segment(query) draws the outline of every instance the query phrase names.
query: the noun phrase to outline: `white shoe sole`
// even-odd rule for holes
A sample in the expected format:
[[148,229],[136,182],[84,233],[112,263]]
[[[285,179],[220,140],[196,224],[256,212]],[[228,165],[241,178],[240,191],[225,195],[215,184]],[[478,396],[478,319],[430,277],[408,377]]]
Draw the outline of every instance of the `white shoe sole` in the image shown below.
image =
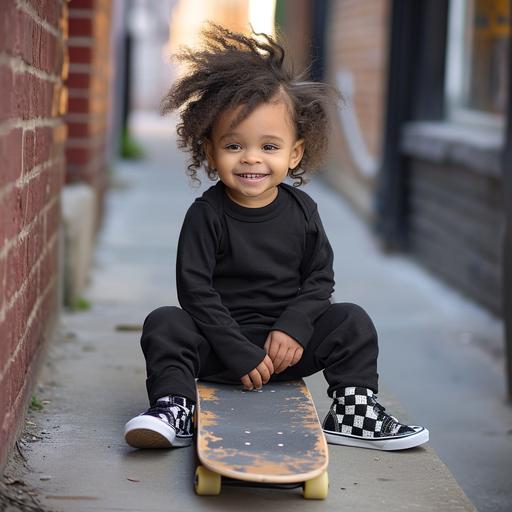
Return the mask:
[[193,436],[177,436],[174,428],[171,427],[155,417],[147,416],[137,416],[126,423],[124,433],[124,438],[129,445],[136,448],[165,448],[189,446],[192,442]]
[[412,427],[418,429],[415,433],[401,436],[392,436],[384,438],[364,438],[332,431],[324,430],[327,442],[331,444],[343,445],[357,447],[389,451],[398,450],[402,450],[412,448],[428,442],[429,438],[429,431],[422,427]]

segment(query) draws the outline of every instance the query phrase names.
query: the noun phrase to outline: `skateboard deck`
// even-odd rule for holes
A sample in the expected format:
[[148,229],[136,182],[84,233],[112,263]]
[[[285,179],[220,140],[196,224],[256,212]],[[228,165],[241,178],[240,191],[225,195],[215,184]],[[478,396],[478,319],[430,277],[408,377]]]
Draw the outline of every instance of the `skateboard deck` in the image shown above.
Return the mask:
[[303,486],[305,498],[322,499],[326,497],[328,481],[327,473],[328,459],[327,443],[310,393],[304,381],[298,380],[266,384],[259,391],[244,391],[240,385],[226,385],[201,381],[197,381],[197,452],[200,463],[196,472],[196,493],[201,494],[219,494],[221,485],[221,478],[264,484],[298,484]]

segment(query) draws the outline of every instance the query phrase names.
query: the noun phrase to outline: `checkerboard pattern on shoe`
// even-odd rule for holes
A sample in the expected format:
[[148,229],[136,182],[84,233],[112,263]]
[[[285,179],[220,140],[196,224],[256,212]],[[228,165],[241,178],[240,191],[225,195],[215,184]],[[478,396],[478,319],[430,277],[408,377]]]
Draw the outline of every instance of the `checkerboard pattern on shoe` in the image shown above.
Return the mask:
[[195,405],[185,398],[183,397],[170,395],[159,399],[158,399],[154,407],[150,408],[145,414],[149,414],[159,418],[174,426],[178,435],[193,436],[193,424],[192,420],[195,409]]
[[388,450],[393,450],[413,447],[428,441],[428,431],[422,427],[404,425],[399,422],[397,418],[388,414],[383,407],[377,402],[377,398],[371,390],[363,387],[348,387],[335,393],[333,403],[324,421],[323,427],[328,441],[334,444],[340,444]]
[[125,426],[125,439],[128,444],[137,448],[165,448],[191,445],[193,437],[193,417],[195,410],[195,403],[181,396],[170,395],[161,398],[145,412],[131,419]]

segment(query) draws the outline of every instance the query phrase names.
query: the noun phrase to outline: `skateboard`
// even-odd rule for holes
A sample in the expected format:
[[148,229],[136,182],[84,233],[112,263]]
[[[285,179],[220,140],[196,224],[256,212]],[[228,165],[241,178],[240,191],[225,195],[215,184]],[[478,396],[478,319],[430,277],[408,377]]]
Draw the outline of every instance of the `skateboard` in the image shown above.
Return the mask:
[[198,495],[219,495],[222,484],[254,487],[293,488],[302,487],[305,499],[326,499],[328,491],[328,449],[324,434],[310,393],[304,381],[300,380],[270,383],[255,391],[244,391],[240,385],[231,385],[197,381],[197,411],[195,420],[197,435],[197,453],[199,461],[195,475],[195,490]]

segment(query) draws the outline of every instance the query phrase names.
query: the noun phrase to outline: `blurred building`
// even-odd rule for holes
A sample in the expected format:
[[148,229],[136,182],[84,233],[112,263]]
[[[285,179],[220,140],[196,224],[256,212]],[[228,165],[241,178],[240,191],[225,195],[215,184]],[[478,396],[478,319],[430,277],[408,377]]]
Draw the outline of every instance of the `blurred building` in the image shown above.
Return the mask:
[[291,40],[297,62],[306,63],[313,58],[312,76],[337,85],[346,100],[340,109],[334,109],[333,142],[324,175],[375,229],[384,250],[407,251],[438,277],[506,321],[509,367],[509,392],[512,397],[512,274],[510,260],[512,256],[512,172],[510,78],[511,63],[510,46],[511,5],[509,0],[318,0],[277,0],[277,18],[286,37]]
[[[437,275],[496,314],[502,315],[502,248],[504,212],[502,192],[503,155],[507,117],[507,98],[509,86],[510,6],[508,0],[423,0],[412,2],[399,0],[294,2],[283,0],[281,4],[281,23],[284,31],[300,49],[299,62],[308,54],[317,59],[324,79],[338,86],[346,100],[334,114],[336,122],[325,176],[377,230],[385,248],[409,251]],[[294,29],[309,19],[305,32],[311,36],[302,44]]]
[[160,101],[179,74],[179,65],[172,59],[172,55],[182,46],[196,46],[199,42],[201,29],[207,21],[218,23],[235,31],[249,34],[251,24],[259,32],[273,33],[274,25],[275,0],[218,0],[214,2],[210,0],[164,0],[157,2],[150,0],[131,0],[128,25],[132,40],[131,71],[130,75],[131,83],[130,105],[132,109],[143,110],[159,110]]
[[68,110],[65,118],[68,129],[68,137],[66,143],[66,159],[67,163],[66,184],[85,183],[92,187],[96,198],[95,225],[99,225],[103,206],[103,199],[107,184],[107,175],[106,168],[108,164],[107,135],[109,128],[108,121],[110,90],[112,83],[112,66],[110,50],[111,25],[113,3],[107,0],[83,1],[75,1],[69,3],[68,36],[68,60],[66,64],[68,71],[66,82],[68,90]]
[[419,1],[412,6],[404,2],[395,2],[391,11],[387,103],[388,112],[383,128],[383,161],[381,165],[377,212],[381,236],[386,243],[407,249],[436,274],[496,314],[503,315],[503,256],[504,204],[502,192],[507,120],[507,100],[509,87],[510,3],[504,0]]
[[165,46],[169,36],[169,22],[171,14],[176,7],[177,0],[167,0],[155,2],[148,0],[133,0],[129,11],[128,22],[128,28],[132,39],[131,46],[132,50],[131,55],[130,90],[131,88],[130,108],[141,110],[158,110],[159,101],[174,78]]

